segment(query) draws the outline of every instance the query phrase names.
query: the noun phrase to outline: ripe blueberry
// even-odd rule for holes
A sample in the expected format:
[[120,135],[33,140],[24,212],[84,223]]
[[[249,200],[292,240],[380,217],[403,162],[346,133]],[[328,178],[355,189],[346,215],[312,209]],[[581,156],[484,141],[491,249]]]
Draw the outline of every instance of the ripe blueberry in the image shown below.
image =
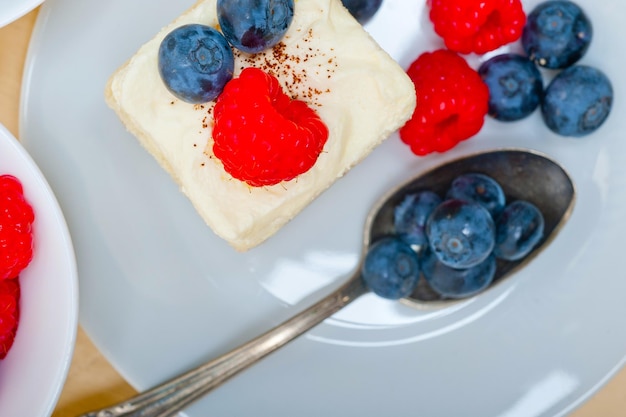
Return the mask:
[[456,199],[472,201],[482,205],[494,218],[504,209],[506,197],[499,183],[492,178],[484,174],[476,173],[467,173],[456,177],[451,184],[446,196],[447,199]]
[[488,114],[499,121],[515,121],[524,118],[532,113],[538,106],[541,100],[543,92],[543,79],[535,64],[527,58],[513,53],[509,53],[496,56],[484,62],[478,69],[478,73],[489,88],[489,109]]
[[543,236],[544,224],[544,219],[542,214],[536,206],[526,201],[519,200],[511,203],[506,207],[496,222],[496,242],[494,250],[494,254],[499,258],[511,261],[516,261],[526,256],[539,242]]
[[417,255],[408,244],[395,237],[388,237],[379,240],[371,245],[367,253],[361,270],[363,279],[367,287],[380,297],[391,299],[399,299],[407,296],[412,293],[418,282],[420,275],[419,263]]
[[568,0],[551,0],[542,3],[529,13],[522,35],[522,45],[530,59],[540,66],[552,69],[561,69],[570,66],[576,62],[586,53],[592,38],[592,26],[590,20],[581,8],[573,2]]
[[576,65],[562,71],[555,77],[547,87],[541,107],[543,119],[548,127],[556,133],[565,136],[581,137],[593,132],[603,124],[611,111],[613,99],[613,89],[610,81],[606,75],[599,70],[588,66]]
[[235,47],[247,53],[257,53],[274,46],[281,40],[287,31],[293,18],[294,10],[294,0],[217,0],[217,16],[222,31],[227,40]]
[[382,4],[382,0],[342,0],[343,5],[345,6],[352,15],[359,23],[364,24],[371,19],[378,10]]
[[443,201],[436,193],[430,191],[423,191],[406,195],[400,204],[395,207],[394,214],[394,224],[396,233],[415,250],[420,251],[427,243],[425,232],[425,227],[426,221],[431,212]]
[[429,217],[426,224],[426,234],[429,241],[430,247],[441,262],[450,267],[458,269],[471,267],[477,265],[487,258],[493,249],[495,241],[495,227],[492,217],[484,207],[475,202],[456,199],[451,199],[445,201],[436,208]]
[[176,28],[165,37],[160,45],[158,53],[158,67],[160,75],[165,85],[172,94],[186,102],[197,104],[214,100],[222,91],[225,85],[233,77],[234,60],[231,48],[224,37],[216,30],[208,26],[197,24],[190,24]]
[[422,269],[425,279],[433,290],[442,296],[450,298],[464,298],[478,293],[488,287],[493,280],[496,270],[496,263],[495,256],[491,255],[477,265],[470,268],[462,269],[455,269],[441,263],[435,254],[431,250],[427,250],[422,261]]

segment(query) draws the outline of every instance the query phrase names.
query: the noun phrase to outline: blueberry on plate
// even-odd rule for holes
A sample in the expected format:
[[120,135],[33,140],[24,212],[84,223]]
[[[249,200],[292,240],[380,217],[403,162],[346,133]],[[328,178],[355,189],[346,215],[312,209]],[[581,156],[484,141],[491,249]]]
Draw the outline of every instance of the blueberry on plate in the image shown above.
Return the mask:
[[487,175],[479,173],[468,173],[457,176],[453,181],[446,195],[446,199],[457,199],[471,201],[475,202],[481,205],[495,218],[503,209],[506,202],[506,198],[503,190],[498,182],[491,177]]
[[422,271],[426,280],[432,289],[441,296],[449,298],[462,298],[472,296],[486,289],[493,281],[496,270],[496,261],[495,256],[491,255],[477,265],[466,269],[455,269],[445,265],[439,261],[432,251],[427,250],[422,261]]
[[378,10],[382,4],[382,0],[342,0],[343,5],[345,6],[352,15],[359,23],[364,24],[372,18]]
[[611,111],[613,99],[613,89],[610,81],[606,75],[598,69],[588,66],[576,65],[561,71],[551,82],[547,87],[541,107],[542,115],[545,123],[555,133],[565,136],[581,137],[593,132],[604,123]]
[[492,217],[484,207],[475,202],[456,199],[451,199],[445,201],[436,208],[429,217],[426,224],[426,233],[430,247],[441,262],[449,267],[457,269],[472,267],[484,261],[492,252],[495,242],[495,227]]
[[576,62],[586,53],[592,38],[592,28],[591,21],[580,7],[572,1],[564,0],[550,0],[540,4],[528,14],[526,23],[521,38],[522,45],[531,60],[540,66],[552,69],[561,69],[572,65]]
[[419,252],[427,243],[427,239],[425,233],[425,227],[426,221],[431,212],[443,201],[436,193],[427,190],[406,195],[402,201],[394,208],[394,226],[396,234],[399,236],[415,250]]
[[510,261],[514,261],[524,258],[537,245],[543,236],[544,226],[544,219],[540,210],[530,202],[519,200],[511,203],[506,207],[496,222],[496,242],[494,250],[495,257]]
[[158,53],[158,70],[163,81],[168,90],[175,96],[186,102],[197,104],[208,102],[215,99],[222,91],[225,85],[233,77],[234,59],[230,46],[220,32],[208,26],[197,24],[189,24],[177,28],[167,34],[160,45]]
[[387,237],[379,240],[371,245],[366,255],[361,272],[366,286],[378,296],[389,299],[399,299],[410,295],[417,285],[420,275],[419,261],[417,255],[410,246],[398,238],[392,237]]
[[526,57],[508,52],[507,54],[498,55],[486,61],[479,67],[478,72],[489,89],[489,103],[488,114],[495,119],[502,121],[516,121],[524,118],[531,114],[538,106],[541,100],[543,92],[543,79],[536,65]]
[[217,0],[217,16],[222,31],[227,40],[236,48],[248,53],[257,53],[274,46],[283,38],[291,23],[294,13],[294,0]]

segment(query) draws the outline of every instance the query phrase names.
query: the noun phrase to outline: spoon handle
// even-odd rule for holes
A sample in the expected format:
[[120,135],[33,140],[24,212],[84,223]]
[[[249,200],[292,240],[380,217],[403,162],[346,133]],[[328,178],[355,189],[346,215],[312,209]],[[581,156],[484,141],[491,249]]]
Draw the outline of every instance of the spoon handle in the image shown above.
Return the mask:
[[197,400],[232,377],[312,328],[336,312],[367,291],[357,272],[345,284],[310,307],[265,333],[219,357],[119,404],[84,414],[78,417],[171,417],[188,405]]

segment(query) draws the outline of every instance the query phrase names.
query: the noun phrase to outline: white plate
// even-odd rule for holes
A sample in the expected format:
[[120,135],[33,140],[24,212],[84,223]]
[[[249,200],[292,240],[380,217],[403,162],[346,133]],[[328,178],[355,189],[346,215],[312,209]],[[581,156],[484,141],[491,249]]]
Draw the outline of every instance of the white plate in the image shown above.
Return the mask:
[[44,0],[3,0],[0,4],[0,27],[5,26],[23,16],[41,4]]
[[14,344],[5,359],[0,360],[0,416],[15,416],[44,417],[51,415],[66,378],[74,347],[78,317],[78,298],[76,264],[69,232],[58,203],[43,175],[26,151],[4,126],[0,125],[0,174],[11,174],[20,179],[27,199],[35,210],[33,260],[20,276],[21,290],[20,319]]
[[[594,43],[583,62],[601,67],[615,82],[616,100],[612,116],[597,134],[577,141],[551,135],[537,114],[520,123],[504,124],[489,120],[481,134],[446,154],[416,159],[395,135],[266,243],[247,253],[236,253],[207,228],[171,179],[128,133],[104,102],[103,91],[109,75],[162,27],[193,3],[145,0],[122,1],[49,0],[42,8],[32,41],[25,77],[21,126],[24,141],[57,190],[75,240],[81,283],[81,323],[100,349],[135,387],[144,389],[231,348],[285,319],[316,297],[310,294],[337,284],[356,264],[363,221],[371,203],[392,185],[439,162],[474,150],[506,146],[529,146],[558,158],[572,174],[580,194],[573,216],[556,240],[530,265],[501,287],[457,308],[436,313],[425,313],[367,296],[211,394],[188,410],[189,417],[262,415],[285,416],[369,416],[392,415],[519,417],[563,415],[584,400],[621,366],[626,352],[626,340],[622,242],[626,231],[623,215],[626,198],[626,122],[622,98],[626,96],[620,40],[626,35],[621,19],[626,12],[623,0],[607,0],[600,5],[582,0],[596,26]],[[423,0],[388,0],[368,29],[404,67],[423,50],[440,46],[426,19]]]

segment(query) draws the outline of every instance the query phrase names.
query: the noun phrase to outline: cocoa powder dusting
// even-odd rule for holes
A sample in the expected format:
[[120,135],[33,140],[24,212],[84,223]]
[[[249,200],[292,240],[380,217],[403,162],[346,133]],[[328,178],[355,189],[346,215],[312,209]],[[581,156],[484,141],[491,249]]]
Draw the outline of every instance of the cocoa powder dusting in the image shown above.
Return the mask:
[[[308,29],[305,36],[288,51],[285,42],[280,42],[269,50],[258,54],[247,54],[237,50],[234,51],[235,59],[242,63],[239,67],[240,71],[247,67],[252,66],[260,68],[279,79],[289,96],[293,99],[305,100],[310,106],[321,106],[317,97],[331,91],[328,89],[322,90],[308,86],[308,74],[304,64],[310,65],[311,60],[315,60],[317,70],[315,72],[316,76],[324,75],[326,79],[331,79],[337,67],[336,56],[310,45],[314,35],[313,29]],[[330,52],[334,52],[331,47]]]

